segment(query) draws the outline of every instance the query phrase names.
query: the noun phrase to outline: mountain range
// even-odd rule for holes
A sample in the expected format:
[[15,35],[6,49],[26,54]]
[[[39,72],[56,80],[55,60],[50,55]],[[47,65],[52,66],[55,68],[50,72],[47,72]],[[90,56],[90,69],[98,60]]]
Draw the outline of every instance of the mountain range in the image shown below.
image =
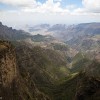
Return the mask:
[[[48,24],[38,25],[30,28],[30,32],[26,32],[22,30],[18,30],[7,27],[0,23],[0,98],[4,100],[99,100],[100,98],[100,33],[100,24],[98,23],[86,23],[77,25],[73,25],[69,26],[59,24],[52,26]],[[38,33],[38,34],[33,35],[32,33],[33,31]],[[38,32],[44,32],[45,36]]]
[[28,31],[32,33],[33,34],[37,34],[35,33],[41,34],[45,34],[45,35],[49,34],[59,38],[60,39],[64,41],[66,41],[76,37],[81,36],[87,35],[88,36],[89,35],[100,34],[100,23],[83,23],[76,25],[71,25],[61,24],[57,24],[50,26],[52,25],[46,24],[35,25],[32,27],[26,27]]
[[[52,25],[52,26],[48,24],[44,24],[36,25],[32,27],[27,27],[27,28],[31,34],[35,35],[38,34],[45,35],[49,35],[50,37],[50,35],[61,42],[61,40],[64,44],[65,43],[75,51],[81,51],[87,53],[88,55],[89,53],[90,59],[92,54],[92,56],[94,55],[93,59],[94,58],[98,58],[96,59],[100,58],[99,54],[100,48],[100,23],[96,23],[97,22],[93,23],[83,23],[76,25],[72,25],[58,24]],[[30,30],[31,28],[31,32]]]

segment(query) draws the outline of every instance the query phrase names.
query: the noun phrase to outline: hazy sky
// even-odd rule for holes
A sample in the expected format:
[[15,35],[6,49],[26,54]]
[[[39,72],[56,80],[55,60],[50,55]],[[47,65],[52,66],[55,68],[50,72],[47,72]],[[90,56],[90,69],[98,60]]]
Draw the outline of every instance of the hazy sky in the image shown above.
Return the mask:
[[100,22],[100,0],[0,0],[0,21],[9,26],[11,26],[17,28],[22,27],[26,25],[31,25],[45,23],[56,24],[56,23],[73,24],[91,22]]

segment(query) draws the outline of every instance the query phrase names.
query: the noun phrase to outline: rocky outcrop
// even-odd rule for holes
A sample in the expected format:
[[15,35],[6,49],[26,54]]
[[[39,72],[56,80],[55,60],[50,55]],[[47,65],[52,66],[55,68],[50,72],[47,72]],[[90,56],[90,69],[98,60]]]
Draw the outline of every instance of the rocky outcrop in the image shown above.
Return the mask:
[[27,71],[23,70],[22,69],[23,73],[20,73],[20,72],[17,66],[16,56],[15,49],[9,42],[1,41],[0,42],[0,100],[51,100],[48,97],[48,96],[41,92],[39,90],[35,85],[34,81],[30,79],[30,76]]
[[76,93],[75,100],[100,100],[100,80],[97,79],[93,77],[89,77],[84,74],[82,75],[80,75],[80,79],[79,79]]
[[3,100],[8,100],[6,99],[10,100],[12,99],[8,99],[10,98],[8,97],[13,98],[13,96],[15,85],[14,87],[16,76],[17,78],[17,71],[16,62],[16,58],[14,50],[14,47],[8,42],[6,42],[0,41],[0,98]]

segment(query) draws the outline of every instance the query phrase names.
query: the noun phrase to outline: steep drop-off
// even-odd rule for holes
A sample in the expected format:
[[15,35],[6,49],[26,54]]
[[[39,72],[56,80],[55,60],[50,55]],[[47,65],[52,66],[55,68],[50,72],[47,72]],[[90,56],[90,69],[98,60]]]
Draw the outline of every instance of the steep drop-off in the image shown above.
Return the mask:
[[14,91],[14,88],[16,88],[14,84],[15,84],[15,80],[17,76],[16,61],[14,47],[11,46],[8,42],[4,42],[0,41],[0,97],[4,100],[6,100],[8,98],[10,100],[9,97],[13,99],[15,99],[13,97],[14,93],[13,95]]
[[24,76],[22,76],[19,72],[19,68],[18,70],[16,59],[15,48],[8,42],[0,41],[0,99],[5,100],[49,100],[47,96],[38,90],[38,89],[35,85],[34,81],[32,80],[30,80],[30,78],[29,74],[25,71],[24,72]]

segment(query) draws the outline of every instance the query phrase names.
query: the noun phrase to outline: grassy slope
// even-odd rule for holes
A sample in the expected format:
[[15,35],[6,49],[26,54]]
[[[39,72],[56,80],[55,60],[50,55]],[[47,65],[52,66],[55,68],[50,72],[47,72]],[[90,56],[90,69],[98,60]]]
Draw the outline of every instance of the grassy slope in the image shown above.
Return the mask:
[[85,66],[89,64],[90,62],[90,60],[82,53],[80,52],[74,56],[72,60],[72,65],[71,72],[74,73],[79,72],[83,70],[84,70]]

